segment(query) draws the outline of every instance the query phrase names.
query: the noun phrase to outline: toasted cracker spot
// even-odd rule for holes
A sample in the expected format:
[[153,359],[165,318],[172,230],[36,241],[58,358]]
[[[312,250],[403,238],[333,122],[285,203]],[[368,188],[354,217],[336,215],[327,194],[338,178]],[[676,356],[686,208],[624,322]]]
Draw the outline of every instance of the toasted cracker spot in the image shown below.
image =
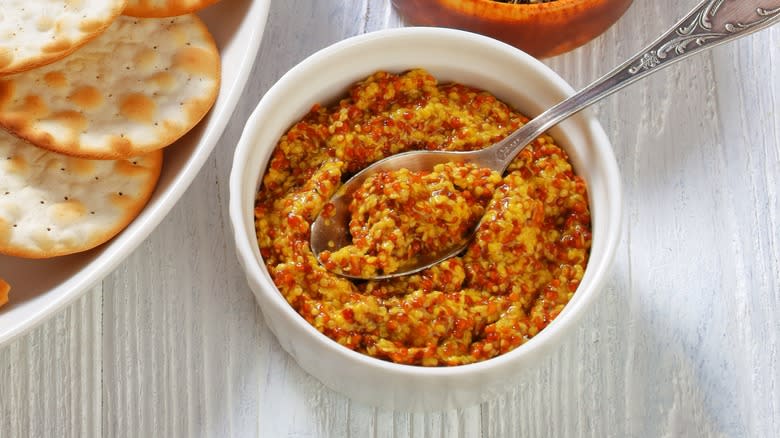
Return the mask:
[[9,299],[10,286],[6,281],[1,278],[0,279],[0,307],[7,303]]
[[144,171],[144,170],[129,160],[119,160],[115,167],[115,171],[119,174],[129,176],[135,176]]
[[60,71],[52,71],[44,74],[44,80],[48,86],[56,88],[64,88],[68,86],[68,81],[65,75]]
[[185,14],[195,12],[217,2],[219,0],[128,0],[127,6],[123,13],[125,15],[150,18],[153,17],[171,17]]
[[114,205],[120,208],[125,208],[133,201],[129,197],[124,195],[125,194],[121,192],[116,192],[118,193],[111,194],[109,197],[110,202]]
[[103,102],[103,94],[93,86],[84,86],[75,90],[68,98],[76,105],[83,109],[94,109],[100,106]]
[[172,121],[165,120],[161,125],[163,131],[169,131],[180,130],[181,126]]
[[87,126],[88,122],[85,116],[81,112],[66,110],[68,111],[62,111],[52,115],[51,120],[55,121],[63,127],[71,132],[72,137],[77,137]]
[[48,107],[42,98],[36,95],[29,95],[25,97],[24,102],[20,109],[19,113],[33,119],[39,119],[47,116],[50,112]]
[[194,47],[186,47],[178,52],[175,57],[174,66],[188,73],[199,75],[208,75],[213,73],[217,68],[216,64],[217,60],[205,49]]
[[204,114],[204,107],[206,103],[200,100],[191,100],[184,103],[183,107],[186,114],[191,118],[197,117],[200,114]]
[[108,141],[110,150],[116,154],[120,156],[127,156],[131,154],[133,150],[132,143],[126,138],[122,136],[111,136]]
[[12,224],[6,221],[2,218],[0,218],[0,245],[6,243],[10,240],[12,229]]
[[16,156],[8,157],[11,159],[6,159],[6,168],[8,172],[14,173],[21,174],[25,172],[27,168],[27,162],[24,156],[18,155],[14,155]]
[[78,176],[87,176],[94,173],[96,165],[94,161],[90,160],[70,160],[68,163],[68,170],[69,170]]
[[187,36],[187,27],[179,24],[174,24],[168,27],[168,31],[171,37],[177,45],[181,46],[185,46],[187,42],[188,37]]
[[176,79],[171,73],[163,71],[154,74],[147,80],[147,84],[156,86],[163,91],[171,91],[176,85]]
[[51,43],[43,46],[41,50],[45,53],[55,53],[64,52],[72,48],[73,48],[73,42],[66,38],[62,38],[55,40]]
[[134,60],[135,69],[136,68],[142,71],[151,71],[154,67],[158,60],[158,56],[157,52],[151,49],[141,50],[135,57]]
[[53,158],[51,159],[45,159],[45,165],[43,166],[47,172],[54,172],[59,170],[64,167],[63,166],[62,160],[58,160]]
[[152,121],[156,110],[156,105],[154,101],[146,95],[139,93],[136,93],[125,96],[121,101],[120,108],[120,113],[124,116],[133,121],[144,123],[148,123]]
[[127,0],[3,0],[0,9],[0,45],[14,53],[6,62],[0,62],[0,75],[6,75],[30,70],[49,64],[62,58],[102,33],[116,18],[123,10]]
[[14,59],[13,51],[7,48],[0,48],[0,69],[10,66]]
[[74,200],[63,201],[50,207],[49,215],[56,224],[61,225],[65,225],[73,223],[81,219],[87,214],[86,207],[81,202]]
[[14,92],[14,87],[12,82],[8,80],[0,80],[0,109],[9,101],[13,98]]

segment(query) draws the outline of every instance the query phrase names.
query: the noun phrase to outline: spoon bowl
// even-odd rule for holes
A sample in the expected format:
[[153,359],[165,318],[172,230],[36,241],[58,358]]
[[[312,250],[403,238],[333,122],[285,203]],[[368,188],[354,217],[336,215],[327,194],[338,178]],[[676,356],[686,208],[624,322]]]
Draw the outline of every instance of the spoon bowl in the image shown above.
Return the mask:
[[[329,201],[334,207],[329,215],[319,214],[311,226],[311,247],[313,252],[319,259],[323,251],[339,249],[352,243],[348,225],[350,220],[349,204],[352,200],[353,195],[370,176],[383,171],[391,171],[405,168],[413,172],[429,171],[438,164],[454,162],[481,164],[486,155],[483,150],[464,152],[427,151],[412,151],[397,154],[379,161],[357,173],[345,183]],[[372,279],[383,279],[415,273],[456,255],[466,248],[477,228],[474,227],[452,245],[440,251],[419,255],[412,266],[404,269],[401,274],[392,273],[376,275]],[[341,271],[342,276],[355,279],[363,279],[367,277]]]

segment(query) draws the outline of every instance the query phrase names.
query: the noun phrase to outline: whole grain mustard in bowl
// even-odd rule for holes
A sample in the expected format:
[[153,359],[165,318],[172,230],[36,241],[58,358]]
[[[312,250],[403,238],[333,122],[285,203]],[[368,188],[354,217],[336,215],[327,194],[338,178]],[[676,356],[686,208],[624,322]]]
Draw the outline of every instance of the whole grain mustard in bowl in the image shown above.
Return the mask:
[[282,77],[266,94],[247,123],[235,155],[230,184],[230,212],[239,258],[269,326],[284,347],[303,368],[329,387],[374,406],[407,410],[435,410],[467,406],[497,396],[517,381],[519,371],[540,361],[577,327],[577,322],[596,296],[614,255],[620,232],[621,207],[619,174],[609,142],[598,122],[585,113],[565,121],[529,146],[503,175],[449,164],[424,175],[407,172],[390,173],[368,183],[354,210],[358,218],[353,238],[357,253],[332,255],[346,269],[380,267],[437,243],[473,219],[485,216],[474,243],[461,255],[421,273],[396,280],[355,282],[331,273],[317,262],[308,246],[309,226],[343,180],[367,165],[390,154],[418,148],[463,150],[487,147],[573,91],[558,75],[530,56],[497,40],[461,31],[433,28],[408,28],[372,33],[342,41],[309,57]]

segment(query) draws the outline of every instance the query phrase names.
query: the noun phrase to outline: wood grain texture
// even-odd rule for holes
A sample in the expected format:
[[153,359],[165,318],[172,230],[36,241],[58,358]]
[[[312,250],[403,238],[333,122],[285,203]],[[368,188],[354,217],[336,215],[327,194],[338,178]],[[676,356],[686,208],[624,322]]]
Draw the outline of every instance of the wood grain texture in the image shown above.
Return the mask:
[[[581,322],[581,328],[551,356],[525,371],[519,384],[497,399],[463,410],[425,414],[385,411],[356,403],[328,389],[302,371],[280,347],[267,328],[237,265],[227,213],[227,182],[235,144],[256,102],[285,71],[316,50],[353,35],[402,24],[387,0],[291,0],[273,2],[264,40],[250,83],[222,140],[196,181],[158,230],[99,287],[43,326],[0,351],[0,436],[71,436],[452,437],[696,437],[780,437],[780,205],[780,27],[678,64],[625,90],[593,108],[612,141],[625,185],[625,227],[614,268],[595,307]],[[578,89],[642,47],[692,6],[669,0],[638,2],[604,35],[580,49],[545,61]]]
[[102,366],[101,291],[99,287],[88,292],[64,311],[19,339],[0,349],[0,437],[31,437],[46,436],[69,437],[101,437],[101,372]]

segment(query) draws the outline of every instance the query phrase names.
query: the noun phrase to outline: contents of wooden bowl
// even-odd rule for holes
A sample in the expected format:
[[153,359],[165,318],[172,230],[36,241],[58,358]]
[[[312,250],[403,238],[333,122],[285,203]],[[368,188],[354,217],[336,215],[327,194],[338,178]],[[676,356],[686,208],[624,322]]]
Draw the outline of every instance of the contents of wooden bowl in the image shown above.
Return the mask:
[[499,1],[495,0],[393,0],[394,5],[410,24],[457,28],[486,35],[513,45],[536,57],[548,57],[571,50],[586,43],[602,33],[621,17],[633,0],[554,0],[550,1],[532,0]]

